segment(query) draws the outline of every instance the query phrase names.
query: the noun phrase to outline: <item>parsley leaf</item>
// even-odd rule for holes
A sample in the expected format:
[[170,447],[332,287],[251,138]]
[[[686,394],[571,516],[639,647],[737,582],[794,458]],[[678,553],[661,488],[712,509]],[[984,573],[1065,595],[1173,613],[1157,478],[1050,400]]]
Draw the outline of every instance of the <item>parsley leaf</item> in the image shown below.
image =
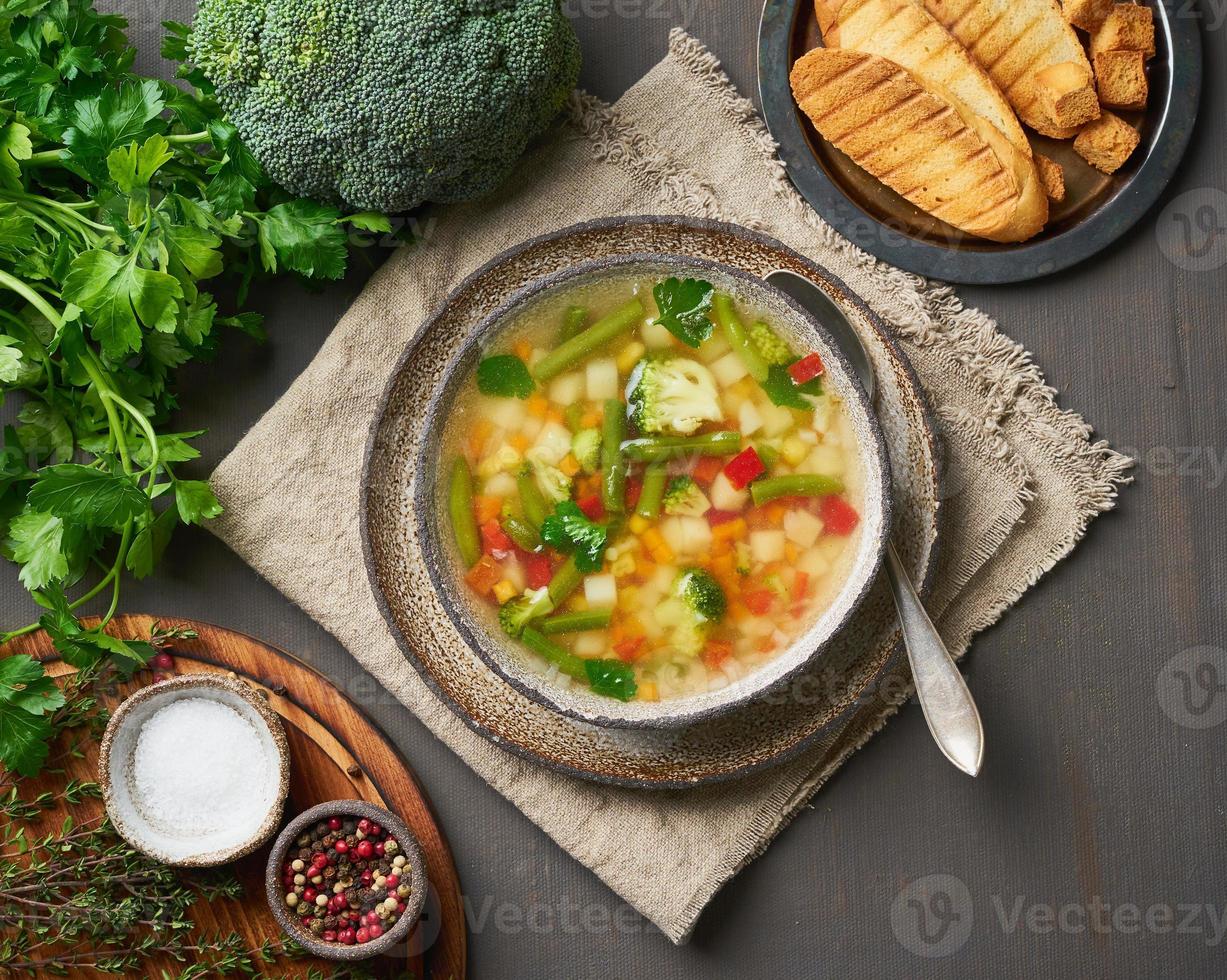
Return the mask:
[[614,698],[625,702],[631,700],[637,692],[637,685],[634,676],[634,670],[630,665],[616,659],[591,659],[584,661],[584,668],[591,688],[594,693]]
[[178,480],[175,485],[176,504],[180,517],[185,524],[200,524],[204,520],[216,517],[223,512],[223,507],[217,500],[208,482],[195,480]]
[[68,520],[78,521],[95,527],[117,527],[145,512],[148,506],[148,498],[130,478],[79,464],[65,463],[43,468],[27,495],[30,506]]
[[608,527],[591,521],[573,500],[565,500],[556,505],[554,514],[548,515],[542,523],[541,536],[545,543],[559,551],[575,555],[577,569],[582,572],[599,572],[602,566],[608,537]]
[[774,364],[769,367],[767,379],[762,382],[761,386],[773,403],[778,406],[793,408],[805,411],[812,410],[813,406],[803,395],[821,395],[822,389],[821,378],[815,378],[801,385],[796,384],[788,372],[788,365]]
[[65,279],[62,294],[64,299],[81,307],[90,317],[91,336],[100,343],[108,357],[118,361],[131,352],[139,352],[142,342],[140,324],[168,332],[174,330],[178,311],[177,302],[184,295],[179,283],[171,274],[139,267],[136,255],[122,256],[102,249],[94,249],[79,254],[72,262]]
[[138,83],[125,82],[116,87],[108,87],[95,97],[78,101],[74,107],[71,126],[63,133],[63,141],[70,148],[73,165],[88,179],[99,182],[107,175],[107,158],[112,150],[146,135],[165,107],[160,85],[155,80],[146,79]]
[[347,236],[338,222],[341,213],[335,208],[304,199],[300,199],[273,206],[258,222],[258,232],[261,255],[267,270],[274,273],[279,265],[307,276],[332,279],[341,278],[345,268]]
[[671,277],[655,285],[653,292],[660,314],[655,323],[662,325],[681,341],[691,347],[696,348],[711,336],[714,326],[708,315],[714,293],[713,285],[703,280]]
[[169,543],[178,522],[177,508],[169,507],[155,517],[148,513],[140,520],[140,528],[134,537],[126,559],[126,566],[138,580],[147,577],[161,558]]
[[45,675],[42,664],[27,654],[17,654],[0,659],[0,703],[36,715],[56,710],[65,703],[64,696],[52,678]]
[[[0,760],[6,768],[28,777],[38,773],[49,754],[49,742],[52,732],[50,720],[45,715],[36,715],[0,702]],[[8,658],[2,663],[6,663],[16,658]]]
[[515,397],[525,400],[534,392],[535,384],[528,369],[518,356],[510,355],[495,355],[484,359],[479,363],[476,373],[478,388],[483,394],[501,397]]
[[27,589],[40,589],[52,582],[64,578],[68,573],[68,563],[63,551],[64,524],[61,518],[46,512],[28,511],[13,517],[9,525],[9,544],[13,559],[22,566],[19,575],[20,580]]

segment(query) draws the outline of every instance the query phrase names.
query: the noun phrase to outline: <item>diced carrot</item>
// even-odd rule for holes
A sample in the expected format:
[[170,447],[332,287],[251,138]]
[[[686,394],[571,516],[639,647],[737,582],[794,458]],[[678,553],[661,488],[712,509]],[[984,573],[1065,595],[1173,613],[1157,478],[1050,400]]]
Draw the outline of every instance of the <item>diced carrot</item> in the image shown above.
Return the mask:
[[720,640],[712,640],[707,643],[701,655],[702,662],[710,669],[716,669],[733,654],[733,643]]
[[713,557],[726,556],[732,553],[732,543],[726,538],[713,538],[710,548],[710,555]]
[[639,683],[637,689],[636,696],[639,700],[653,702],[659,700],[658,688],[655,682],[646,680]]
[[760,637],[756,644],[756,649],[760,652],[767,653],[772,651],[775,646],[775,640],[770,636]]
[[517,452],[524,453],[529,447],[530,441],[523,433],[515,433],[508,438],[508,442]]
[[633,662],[639,659],[645,651],[643,650],[645,638],[642,636],[631,638],[626,638],[614,644],[613,649],[618,658],[626,662]]
[[569,477],[573,477],[579,472],[580,468],[578,460],[569,452],[559,463],[558,469],[565,475]]
[[652,527],[642,534],[642,539],[649,552],[659,564],[668,564],[674,560],[674,555],[671,549],[665,541],[658,528]]
[[498,518],[502,505],[502,498],[485,495],[476,495],[474,499],[474,514],[479,526]]
[[773,526],[778,527],[782,526],[786,509],[777,502],[773,502],[766,507],[766,515],[769,523]]
[[466,574],[466,580],[470,587],[480,595],[487,595],[502,578],[502,571],[500,566],[490,555],[483,555],[479,560]]
[[603,417],[603,413],[598,411],[588,411],[581,416],[580,421],[581,428],[595,428],[601,424]]
[[513,346],[515,354],[523,361],[527,363],[531,357],[533,349],[531,343],[524,339],[519,339]]
[[791,542],[785,542],[785,555],[789,564],[795,564],[799,556],[799,552],[795,544]]
[[526,408],[529,414],[538,418],[544,418],[549,410],[549,404],[546,398],[539,394],[534,394],[527,399],[526,404]]
[[758,589],[743,593],[742,598],[750,612],[756,615],[764,615],[770,610],[774,597],[771,591],[764,589]]
[[714,558],[711,564],[713,574],[718,578],[733,578],[735,575],[735,563],[731,554],[726,554]]
[[723,466],[723,462],[719,457],[700,457],[696,463],[692,472],[693,479],[698,483],[710,484],[720,472]]
[[731,621],[736,622],[744,621],[749,616],[749,612],[744,604],[739,602],[729,604],[726,614]]
[[635,571],[637,576],[642,580],[646,580],[655,572],[656,564],[647,557],[640,555],[635,555]]
[[486,441],[494,428],[488,419],[480,418],[473,423],[468,436],[468,446],[470,455],[475,458],[481,457]]
[[494,554],[513,551],[513,544],[511,540],[503,530],[496,518],[491,518],[479,526],[484,550],[489,553]]
[[799,602],[806,594],[808,590],[809,577],[807,573],[800,571],[796,571],[791,591],[791,598],[793,602]]
[[565,425],[565,416],[561,411],[551,407],[547,411],[545,415],[546,419],[559,425]]
[[712,540],[729,542],[744,537],[747,531],[746,521],[740,517],[736,517],[732,520],[712,526]]

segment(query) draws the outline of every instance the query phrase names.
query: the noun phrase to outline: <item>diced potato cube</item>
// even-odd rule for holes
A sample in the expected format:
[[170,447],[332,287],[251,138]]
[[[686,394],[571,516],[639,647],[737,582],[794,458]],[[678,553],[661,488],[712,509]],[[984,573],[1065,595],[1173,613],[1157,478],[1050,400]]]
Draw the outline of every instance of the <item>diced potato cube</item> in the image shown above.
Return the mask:
[[517,398],[490,398],[482,400],[479,404],[478,409],[480,416],[486,418],[497,428],[512,431],[518,430],[523,422],[526,412],[524,402]]
[[830,561],[820,550],[810,549],[800,556],[796,566],[798,570],[804,572],[813,580],[825,575],[830,570]]
[[563,407],[568,406],[578,401],[583,397],[584,387],[584,376],[579,372],[571,372],[556,377],[549,385],[548,393],[550,400]]
[[619,397],[619,380],[617,363],[611,358],[599,358],[588,362],[585,369],[587,393],[587,397],[590,401],[601,402]]
[[709,365],[726,354],[730,349],[727,341],[721,333],[714,333],[709,339],[701,344],[697,352],[700,360]]
[[644,344],[650,349],[660,349],[672,346],[674,341],[673,336],[663,325],[656,323],[651,320],[646,320],[640,331],[640,335]]
[[523,593],[527,585],[526,574],[524,568],[518,560],[513,559],[504,563],[504,571],[506,579],[511,582],[515,589],[516,594]]
[[607,645],[607,637],[604,631],[596,630],[575,634],[573,650],[577,656],[588,658],[599,658],[605,653]]
[[692,555],[700,553],[710,548],[711,532],[709,523],[703,517],[675,516],[664,519],[660,524],[661,533],[669,547],[676,554]]
[[617,587],[615,578],[613,574],[597,574],[584,577],[584,595],[590,608],[612,608],[616,606],[617,596]]
[[645,618],[654,618],[657,624],[665,629],[678,626],[688,617],[688,611],[681,601],[675,598],[669,598],[655,607],[655,616]]
[[743,401],[739,407],[738,416],[738,423],[740,431],[743,436],[749,436],[761,428],[763,421],[760,413],[752,401]]
[[756,562],[765,564],[784,560],[786,539],[783,530],[757,530],[750,533],[749,538],[752,559]]
[[833,418],[833,410],[829,399],[823,397],[814,399],[814,407],[812,415],[812,426],[814,431],[824,433],[830,429]]
[[548,421],[538,434],[533,447],[530,451],[530,458],[556,466],[570,451],[572,440],[571,433],[562,425],[555,421]]
[[530,353],[527,364],[530,368],[534,366],[545,357],[547,353],[544,349],[534,347]]
[[713,375],[719,384],[726,387],[732,385],[747,376],[748,372],[740,357],[734,352],[729,352],[713,362],[710,366]]
[[517,493],[517,487],[515,479],[509,472],[500,471],[485,481],[481,492],[486,495],[506,498],[513,496]]
[[783,531],[786,538],[804,549],[813,545],[823,531],[824,526],[823,521],[808,511],[802,510],[790,510],[783,517]]
[[789,409],[775,405],[767,400],[758,405],[763,418],[763,431],[767,438],[782,434],[794,426],[793,415]]
[[842,452],[836,447],[825,442],[812,450],[805,462],[804,469],[807,471],[830,476],[841,476],[845,470],[845,460]]
[[709,494],[712,505],[718,510],[735,512],[743,509],[747,504],[749,497],[749,491],[745,489],[736,490],[722,471],[715,478],[710,487]]

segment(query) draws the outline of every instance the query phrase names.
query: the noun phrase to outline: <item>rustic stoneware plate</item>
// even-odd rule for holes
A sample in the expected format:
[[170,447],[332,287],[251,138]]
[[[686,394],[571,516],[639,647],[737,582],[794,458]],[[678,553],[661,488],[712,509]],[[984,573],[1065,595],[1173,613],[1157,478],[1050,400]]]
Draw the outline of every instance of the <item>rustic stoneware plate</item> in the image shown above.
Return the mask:
[[923,212],[872,177],[821,137],[795,104],[787,77],[794,61],[822,41],[812,0],[766,0],[760,25],[758,75],[764,117],[795,186],[820,215],[846,237],[870,253],[904,269],[955,283],[1000,283],[1029,280],[1072,266],[1107,247],[1145,214],[1173,176],[1191,136],[1198,109],[1202,59],[1198,18],[1188,4],[1167,4],[1144,0],[1154,10],[1156,53],[1147,66],[1150,95],[1145,111],[1117,113],[1140,130],[1142,143],[1122,168],[1110,176],[1095,170],[1073,151],[1071,140],[1055,140],[1027,131],[1035,150],[1063,165],[1067,192],[1065,200],[1053,206],[1048,225],[1040,234],[1025,243],[999,244],[969,236]]
[[440,599],[457,629],[487,665],[527,698],[583,722],[622,728],[680,727],[724,714],[786,681],[813,660],[855,613],[880,568],[890,521],[889,469],[882,433],[867,396],[846,359],[825,329],[795,301],[757,278],[722,264],[683,255],[606,256],[545,276],[514,295],[481,322],[449,366],[426,415],[416,472],[446,473],[446,426],[484,354],[499,349],[499,336],[524,324],[539,310],[587,284],[614,277],[659,281],[672,276],[704,279],[774,325],[796,350],[816,350],[825,367],[823,387],[841,398],[857,442],[863,485],[860,526],[847,576],[828,608],[786,649],[756,671],[719,689],[688,697],[650,702],[635,700],[625,703],[577,688],[565,688],[551,682],[530,654],[503,634],[490,604],[472,601],[447,515],[447,479],[417,480],[414,507],[418,539]]
[[[166,864],[185,867],[209,867],[224,864],[251,853],[272,836],[280,821],[289,785],[289,750],[279,716],[243,681],[219,675],[191,673],[138,689],[115,710],[104,732],[99,751],[99,778],[108,817],[118,832],[134,848]],[[262,821],[240,833],[227,828],[205,833],[182,831],[144,811],[132,776],[133,760],[142,727],[160,708],[183,698],[203,698],[229,706],[253,726],[274,779],[265,787],[266,807]],[[239,760],[253,766],[257,760]]]
[[916,581],[926,585],[934,564],[938,517],[938,446],[928,407],[906,362],[879,320],[835,277],[774,240],[733,225],[687,218],[651,217],[611,218],[576,226],[517,245],[467,277],[422,328],[393,373],[369,439],[363,480],[362,531],[372,589],[395,638],[427,683],[470,727],[503,747],[568,773],[611,783],[641,786],[680,786],[736,776],[793,755],[824,734],[875,693],[877,682],[901,662],[898,627],[888,588],[879,576],[852,620],[813,662],[782,685],[721,715],[678,729],[620,729],[588,724],[534,701],[501,678],[472,650],[442,604],[424,556],[414,504],[419,477],[433,481],[433,473],[418,472],[427,414],[447,369],[484,320],[521,289],[555,273],[606,256],[650,254],[681,255],[720,263],[756,276],[784,267],[809,277],[827,291],[862,333],[880,380],[878,416],[890,461],[895,543]]

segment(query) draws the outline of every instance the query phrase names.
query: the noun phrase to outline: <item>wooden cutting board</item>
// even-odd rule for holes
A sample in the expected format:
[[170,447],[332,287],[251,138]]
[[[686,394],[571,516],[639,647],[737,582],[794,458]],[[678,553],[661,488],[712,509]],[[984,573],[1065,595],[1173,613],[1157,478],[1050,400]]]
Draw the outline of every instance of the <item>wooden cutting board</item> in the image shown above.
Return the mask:
[[[292,768],[285,820],[317,803],[339,798],[358,798],[383,806],[401,817],[417,837],[424,853],[430,888],[423,917],[405,946],[365,964],[381,975],[398,978],[460,980],[466,974],[467,938],[460,886],[450,850],[427,797],[407,763],[383,733],[327,678],[295,657],[244,634],[205,623],[163,617],[163,625],[189,625],[199,633],[198,639],[174,644],[175,674],[231,672],[256,687],[282,718],[291,754]],[[264,875],[268,846],[235,864],[234,870],[244,887],[243,899],[195,903],[192,911],[200,933],[240,932],[252,948],[281,934],[265,900]],[[62,785],[67,778],[97,781],[97,744],[86,746],[82,757],[65,761],[62,773],[23,782],[23,796]],[[59,660],[47,635],[41,632],[12,641],[0,654],[28,653],[47,663],[47,673],[60,677],[74,670]],[[147,638],[154,616],[120,614],[108,627],[108,632],[126,638]],[[281,960],[272,968],[278,977],[304,977],[313,966],[327,973],[331,965],[316,959]],[[31,827],[29,836],[58,831],[66,812],[53,808]],[[136,688],[151,681],[151,672],[143,671],[106,701],[111,709]],[[72,808],[79,822],[102,812],[102,801],[91,800]],[[176,975],[175,964],[150,961],[145,975],[158,976],[163,966]],[[67,975],[96,977],[91,970]]]

